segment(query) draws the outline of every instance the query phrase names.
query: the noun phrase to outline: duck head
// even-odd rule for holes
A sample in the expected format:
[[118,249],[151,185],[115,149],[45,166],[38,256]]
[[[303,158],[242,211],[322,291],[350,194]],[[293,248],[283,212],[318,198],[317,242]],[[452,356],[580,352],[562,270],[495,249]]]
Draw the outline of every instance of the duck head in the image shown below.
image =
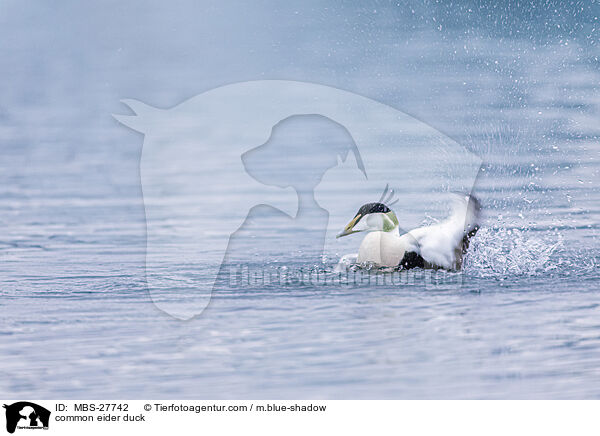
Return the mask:
[[390,232],[394,230],[398,227],[398,220],[395,214],[389,207],[382,203],[377,202],[366,204],[360,207],[353,219],[347,224],[343,231],[335,237],[338,238],[349,235],[354,233],[376,231]]

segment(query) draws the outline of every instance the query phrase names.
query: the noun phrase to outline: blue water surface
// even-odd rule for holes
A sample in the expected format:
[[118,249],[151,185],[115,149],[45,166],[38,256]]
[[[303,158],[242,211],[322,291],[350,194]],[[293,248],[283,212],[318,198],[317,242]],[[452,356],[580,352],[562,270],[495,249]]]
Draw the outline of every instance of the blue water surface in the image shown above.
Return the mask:
[[[302,2],[126,2],[4,2],[0,12],[0,298],[0,396],[15,398],[543,398],[600,398],[599,204],[600,98],[600,5],[596,2],[506,2]],[[423,282],[372,284],[335,282],[335,256],[316,264],[305,261],[315,254],[300,243],[307,235],[291,231],[275,249],[267,238],[246,242],[247,263],[257,268],[315,269],[332,281],[217,287],[205,312],[190,321],[180,321],[159,310],[150,298],[145,279],[146,226],[139,167],[143,136],[118,124],[110,114],[126,112],[119,99],[136,98],[166,109],[204,91],[230,83],[261,79],[299,80],[333,86],[375,99],[409,114],[440,131],[484,159],[475,188],[484,208],[484,225],[471,245],[459,286],[430,286]],[[265,251],[280,261],[276,265],[254,254]],[[338,202],[356,202],[352,191]],[[396,205],[398,217],[412,212]]]

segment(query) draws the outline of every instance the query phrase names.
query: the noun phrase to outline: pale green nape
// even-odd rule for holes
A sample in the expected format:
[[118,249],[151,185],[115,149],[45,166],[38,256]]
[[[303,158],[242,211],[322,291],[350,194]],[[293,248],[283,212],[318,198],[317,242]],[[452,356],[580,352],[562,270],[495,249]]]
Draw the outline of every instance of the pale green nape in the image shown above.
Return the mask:
[[385,232],[389,232],[393,230],[397,227],[399,223],[397,218],[393,211],[389,211],[388,213],[384,214],[384,218],[383,231]]

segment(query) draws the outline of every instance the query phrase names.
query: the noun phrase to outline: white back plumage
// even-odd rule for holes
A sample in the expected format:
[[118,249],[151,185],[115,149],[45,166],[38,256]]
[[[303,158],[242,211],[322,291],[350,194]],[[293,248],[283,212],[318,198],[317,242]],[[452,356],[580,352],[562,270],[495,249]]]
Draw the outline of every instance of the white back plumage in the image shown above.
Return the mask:
[[454,194],[452,213],[449,218],[441,223],[412,230],[401,237],[404,243],[410,247],[409,252],[413,249],[422,256],[425,261],[435,266],[447,269],[457,269],[461,267],[463,250],[463,241],[478,228],[481,208],[478,200],[474,196]]

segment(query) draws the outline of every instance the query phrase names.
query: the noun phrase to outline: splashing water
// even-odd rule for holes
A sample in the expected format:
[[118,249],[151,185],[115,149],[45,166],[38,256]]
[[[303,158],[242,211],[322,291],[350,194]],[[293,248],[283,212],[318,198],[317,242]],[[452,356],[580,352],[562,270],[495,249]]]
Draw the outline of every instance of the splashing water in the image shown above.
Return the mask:
[[503,280],[510,276],[521,275],[531,276],[550,272],[557,269],[563,261],[559,259],[554,260],[553,255],[564,248],[561,234],[547,235],[534,234],[529,229],[507,228],[482,228],[472,241],[469,251],[465,259],[464,271],[468,274],[483,277],[493,277]]

